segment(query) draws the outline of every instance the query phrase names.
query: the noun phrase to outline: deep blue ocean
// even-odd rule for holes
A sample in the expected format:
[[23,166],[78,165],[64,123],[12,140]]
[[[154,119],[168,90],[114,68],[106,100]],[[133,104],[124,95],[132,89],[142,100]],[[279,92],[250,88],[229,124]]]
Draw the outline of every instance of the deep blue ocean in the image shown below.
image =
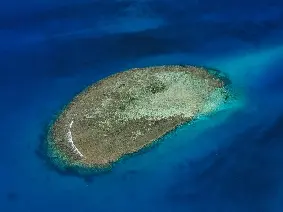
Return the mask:
[[[283,212],[283,0],[239,0],[235,1],[215,0],[119,0],[113,1],[103,0],[53,0],[25,1],[12,0],[0,3],[0,147],[0,212],[164,212]],[[180,128],[161,143],[151,150],[128,159],[119,164],[109,173],[86,178],[59,173],[51,167],[42,157],[39,147],[44,138],[46,127],[55,115],[73,96],[92,83],[111,74],[131,68],[158,65],[162,64],[190,64],[206,66],[221,70],[229,76],[240,97],[231,108],[221,111],[210,117]]]

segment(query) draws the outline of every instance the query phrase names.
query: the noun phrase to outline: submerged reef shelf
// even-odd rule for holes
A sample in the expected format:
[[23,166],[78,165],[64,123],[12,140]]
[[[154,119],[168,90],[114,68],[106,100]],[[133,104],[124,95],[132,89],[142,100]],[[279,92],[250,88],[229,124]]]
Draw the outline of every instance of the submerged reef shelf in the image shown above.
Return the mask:
[[132,69],[114,74],[91,85],[74,97],[72,101],[65,106],[50,126],[45,140],[46,154],[51,162],[61,170],[72,170],[80,174],[104,171],[111,169],[112,165],[125,157],[138,153],[154,144],[168,133],[184,123],[188,123],[200,116],[212,114],[229,101],[233,96],[229,88],[231,83],[227,76],[218,71],[201,67],[185,65],[166,65]]

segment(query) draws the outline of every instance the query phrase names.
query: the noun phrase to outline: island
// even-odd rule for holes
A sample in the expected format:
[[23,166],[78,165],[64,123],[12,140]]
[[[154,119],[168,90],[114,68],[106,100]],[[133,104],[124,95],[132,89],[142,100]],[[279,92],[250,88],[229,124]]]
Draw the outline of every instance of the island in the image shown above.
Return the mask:
[[227,76],[216,70],[202,67],[186,65],[165,65],[141,68],[136,68],[114,74],[91,85],[78,94],[65,106],[51,123],[45,140],[46,146],[46,154],[51,162],[62,170],[76,169],[80,173],[107,170],[120,160],[130,155],[137,153],[146,148],[151,147],[164,136],[179,126],[192,121],[199,117],[214,113],[228,101],[231,95],[229,87],[231,83]]

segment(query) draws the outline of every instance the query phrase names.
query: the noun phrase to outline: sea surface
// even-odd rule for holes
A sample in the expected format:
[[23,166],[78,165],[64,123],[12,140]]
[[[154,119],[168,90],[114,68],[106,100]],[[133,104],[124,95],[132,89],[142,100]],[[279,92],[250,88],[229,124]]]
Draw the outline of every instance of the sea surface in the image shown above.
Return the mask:
[[[0,212],[131,212],[279,212],[283,210],[283,0],[240,0],[236,1],[214,0],[162,0],[124,0],[108,1],[72,0],[68,1],[58,0],[24,1],[13,0],[0,3],[0,148]],[[229,75],[235,88],[239,91],[239,100],[229,109],[220,111],[214,115],[178,129],[154,148],[120,163],[109,173],[86,178],[56,172],[42,157],[42,152],[39,147],[44,138],[48,124],[62,107],[71,100],[73,96],[92,83],[111,74],[131,68],[158,65],[163,64],[188,64],[201,65],[218,69]]]

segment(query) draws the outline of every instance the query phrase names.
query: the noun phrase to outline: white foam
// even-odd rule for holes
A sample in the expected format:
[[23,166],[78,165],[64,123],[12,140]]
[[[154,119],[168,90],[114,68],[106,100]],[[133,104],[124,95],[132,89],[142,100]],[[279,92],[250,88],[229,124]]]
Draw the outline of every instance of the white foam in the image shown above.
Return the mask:
[[67,140],[69,144],[70,142],[72,150],[76,153],[81,157],[85,157],[84,156],[78,149],[75,145],[73,141],[71,130],[72,126],[74,122],[73,120],[72,120],[69,126],[69,129],[67,135]]

